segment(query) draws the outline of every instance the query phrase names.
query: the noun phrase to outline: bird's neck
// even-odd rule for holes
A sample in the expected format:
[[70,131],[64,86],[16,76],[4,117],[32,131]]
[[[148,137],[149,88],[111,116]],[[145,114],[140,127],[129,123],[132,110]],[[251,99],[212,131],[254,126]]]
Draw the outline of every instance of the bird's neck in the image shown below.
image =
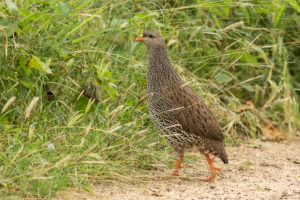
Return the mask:
[[149,61],[147,77],[147,92],[159,92],[163,91],[163,90],[176,85],[177,84],[182,84],[182,81],[172,66],[165,47],[164,48],[154,49],[149,49]]

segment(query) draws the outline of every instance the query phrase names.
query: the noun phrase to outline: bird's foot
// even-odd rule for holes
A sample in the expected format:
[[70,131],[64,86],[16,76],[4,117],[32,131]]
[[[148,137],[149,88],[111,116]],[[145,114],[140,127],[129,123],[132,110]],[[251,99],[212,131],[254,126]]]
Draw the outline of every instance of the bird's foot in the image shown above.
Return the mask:
[[215,179],[217,172],[218,171],[221,169],[214,167],[212,169],[211,167],[211,172],[212,172],[209,178],[204,179],[200,179],[200,181],[211,182]]
[[171,175],[172,176],[166,177],[159,177],[159,180],[166,180],[171,178],[175,178],[180,176],[179,173],[179,169],[183,168],[181,164],[182,161],[184,156],[182,153],[181,155],[179,155],[178,159],[175,164],[174,167],[173,171]]
[[179,170],[178,169],[174,169],[171,175],[173,177],[178,177],[179,175]]
[[217,172],[212,172],[211,176],[208,178],[204,179],[200,179],[200,181],[211,182],[215,179],[216,173]]
[[200,181],[212,182],[214,180],[217,173],[217,171],[221,170],[221,169],[214,166],[213,161],[216,158],[214,157],[210,158],[208,154],[205,154],[205,156],[206,158],[211,171],[211,176],[208,178],[204,179],[200,179]]

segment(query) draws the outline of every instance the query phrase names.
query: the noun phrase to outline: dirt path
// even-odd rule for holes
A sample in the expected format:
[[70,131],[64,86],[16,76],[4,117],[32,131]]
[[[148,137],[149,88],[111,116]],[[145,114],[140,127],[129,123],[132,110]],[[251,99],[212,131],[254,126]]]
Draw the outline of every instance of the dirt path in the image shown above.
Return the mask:
[[[95,187],[92,194],[78,193],[73,191],[62,194],[62,198],[83,199],[107,199],[111,200],[118,199],[130,199],[134,200],[155,199],[186,200],[211,199],[270,199],[274,200],[281,199],[296,199],[300,200],[300,139],[292,141],[287,141],[279,143],[267,142],[254,142],[251,144],[240,145],[239,147],[226,147],[230,160],[228,165],[224,165],[218,160],[215,165],[222,168],[217,177],[213,183],[200,182],[198,179],[209,175],[207,165],[203,157],[201,157],[200,165],[196,169],[196,165],[188,166],[181,170],[182,178],[171,179],[167,180],[155,180],[143,185],[125,186],[119,186]],[[153,173],[153,177],[171,173],[171,169],[166,169],[166,172],[157,172]]]

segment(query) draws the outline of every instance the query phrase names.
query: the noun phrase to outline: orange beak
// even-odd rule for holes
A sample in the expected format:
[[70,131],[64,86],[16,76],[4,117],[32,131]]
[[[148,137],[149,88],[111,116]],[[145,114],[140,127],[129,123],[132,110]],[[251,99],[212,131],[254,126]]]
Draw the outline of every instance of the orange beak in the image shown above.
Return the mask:
[[137,41],[143,41],[145,39],[142,37],[138,37],[134,40]]

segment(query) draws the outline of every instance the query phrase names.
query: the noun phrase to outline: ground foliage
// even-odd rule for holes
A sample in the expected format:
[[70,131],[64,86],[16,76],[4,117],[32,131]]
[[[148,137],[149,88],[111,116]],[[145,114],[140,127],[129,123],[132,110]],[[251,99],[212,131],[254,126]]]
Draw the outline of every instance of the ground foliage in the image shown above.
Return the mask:
[[217,1],[207,0],[179,1],[157,1],[127,0],[123,1],[99,0],[72,0],[68,1],[52,0],[6,0],[0,2],[0,146],[0,196],[31,197],[52,197],[58,191],[65,187],[75,187],[89,191],[89,184],[100,184],[106,181],[144,181],[148,171],[172,166],[174,155],[172,150],[154,127],[147,113],[145,101],[147,55],[145,46],[135,42],[134,38],[142,33],[144,29],[159,29],[167,43],[169,55],[175,68],[184,80],[197,90],[216,114],[222,126],[228,144],[253,138],[277,140],[295,136],[300,124],[299,120],[300,62],[300,5],[294,0],[235,1],[231,0]]

